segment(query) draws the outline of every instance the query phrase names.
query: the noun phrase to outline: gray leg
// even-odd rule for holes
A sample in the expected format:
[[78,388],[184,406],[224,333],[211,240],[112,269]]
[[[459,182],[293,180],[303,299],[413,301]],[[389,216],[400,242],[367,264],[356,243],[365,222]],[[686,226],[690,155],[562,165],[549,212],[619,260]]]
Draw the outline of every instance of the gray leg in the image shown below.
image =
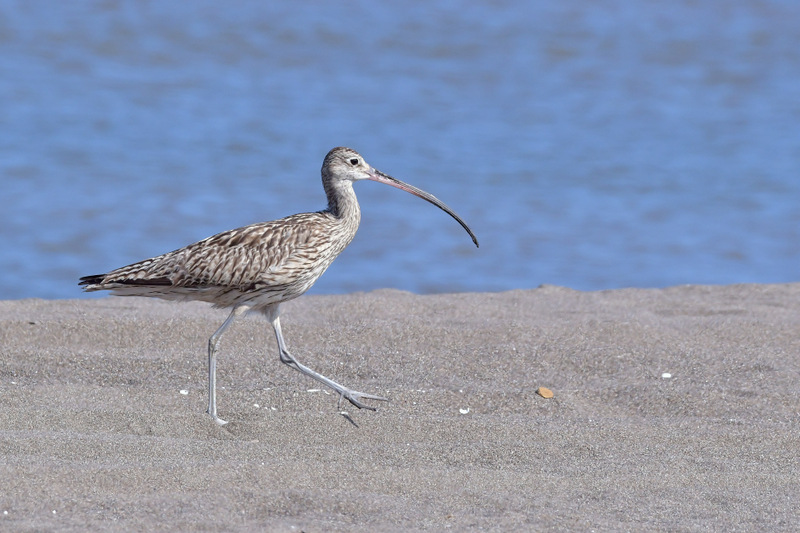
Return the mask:
[[281,362],[298,371],[326,385],[340,394],[339,403],[340,405],[342,398],[346,399],[355,406],[359,408],[365,408],[371,410],[377,410],[373,407],[365,404],[359,400],[364,399],[383,401],[388,401],[388,399],[380,396],[372,395],[352,390],[345,387],[299,363],[289,352],[286,346],[282,335],[279,317],[279,306],[277,305],[265,310],[265,314],[273,327],[279,348]]
[[207,412],[217,424],[222,425],[228,423],[217,416],[216,401],[216,357],[220,340],[222,335],[232,323],[236,317],[240,316],[248,311],[250,307],[242,305],[234,308],[229,316],[225,321],[211,337],[209,340],[208,359],[209,357],[208,367],[209,377],[208,375],[209,389],[208,393],[209,397],[209,403]]

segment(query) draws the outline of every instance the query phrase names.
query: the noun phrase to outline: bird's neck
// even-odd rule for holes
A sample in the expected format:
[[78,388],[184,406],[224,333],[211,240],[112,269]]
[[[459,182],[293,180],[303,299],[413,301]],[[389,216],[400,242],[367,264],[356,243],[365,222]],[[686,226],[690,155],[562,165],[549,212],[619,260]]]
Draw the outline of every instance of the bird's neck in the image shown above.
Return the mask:
[[348,181],[329,181],[324,183],[324,186],[328,201],[328,206],[327,211],[336,218],[353,224],[357,227],[360,221],[360,208],[354,191],[352,182]]

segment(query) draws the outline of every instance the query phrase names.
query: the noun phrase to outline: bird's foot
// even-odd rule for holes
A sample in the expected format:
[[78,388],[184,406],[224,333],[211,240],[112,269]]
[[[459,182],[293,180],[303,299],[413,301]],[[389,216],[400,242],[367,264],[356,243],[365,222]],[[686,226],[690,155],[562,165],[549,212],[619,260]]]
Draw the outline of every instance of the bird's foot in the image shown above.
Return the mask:
[[389,401],[389,399],[384,397],[369,394],[351,390],[347,389],[340,391],[340,397],[336,408],[341,411],[341,405],[342,399],[345,399],[355,406],[360,409],[366,409],[376,411],[376,408],[368,405],[361,402],[362,399],[366,400]]
[[228,423],[227,421],[220,418],[214,413],[207,411],[207,413],[211,416],[215,423],[219,425],[220,426],[222,426]]

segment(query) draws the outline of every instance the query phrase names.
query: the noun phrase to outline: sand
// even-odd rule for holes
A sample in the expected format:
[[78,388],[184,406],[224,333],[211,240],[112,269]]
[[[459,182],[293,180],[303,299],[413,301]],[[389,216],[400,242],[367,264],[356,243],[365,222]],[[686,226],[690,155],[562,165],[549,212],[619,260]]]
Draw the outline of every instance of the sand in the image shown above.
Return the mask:
[[[218,407],[230,424],[218,428],[206,414],[206,341],[228,314],[203,304],[184,304],[134,298],[0,301],[0,479],[0,531],[260,531],[571,530],[791,531],[800,528],[800,283],[777,285],[685,286],[659,290],[620,290],[586,293],[552,286],[501,293],[420,296],[391,290],[341,296],[305,296],[284,306],[281,324],[290,349],[301,362],[352,388],[392,398],[375,412],[346,407],[353,424],[337,410],[337,397],[279,362],[274,337],[263,316],[253,315],[235,324],[223,338],[218,371]],[[535,393],[542,386],[555,395],[549,400]]]

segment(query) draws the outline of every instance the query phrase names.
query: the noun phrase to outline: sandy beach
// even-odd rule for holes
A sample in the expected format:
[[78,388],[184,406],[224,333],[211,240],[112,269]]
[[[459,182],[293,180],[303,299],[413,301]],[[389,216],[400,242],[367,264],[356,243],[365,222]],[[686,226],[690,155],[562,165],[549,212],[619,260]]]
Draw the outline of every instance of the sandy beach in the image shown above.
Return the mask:
[[[229,424],[218,428],[206,414],[207,340],[228,314],[204,304],[182,304],[134,298],[87,300],[25,300],[0,302],[0,479],[0,531],[412,531],[416,530],[491,531],[793,531],[800,527],[800,283],[776,285],[699,286],[583,292],[552,286],[510,292],[421,296],[397,291],[304,297],[283,305],[282,326],[289,348],[302,363],[354,389],[391,398],[374,412],[345,407],[352,423],[337,410],[337,397],[279,362],[273,333],[261,315],[236,322],[223,339],[218,368],[218,408]],[[535,393],[542,386],[555,395],[549,400]]]

